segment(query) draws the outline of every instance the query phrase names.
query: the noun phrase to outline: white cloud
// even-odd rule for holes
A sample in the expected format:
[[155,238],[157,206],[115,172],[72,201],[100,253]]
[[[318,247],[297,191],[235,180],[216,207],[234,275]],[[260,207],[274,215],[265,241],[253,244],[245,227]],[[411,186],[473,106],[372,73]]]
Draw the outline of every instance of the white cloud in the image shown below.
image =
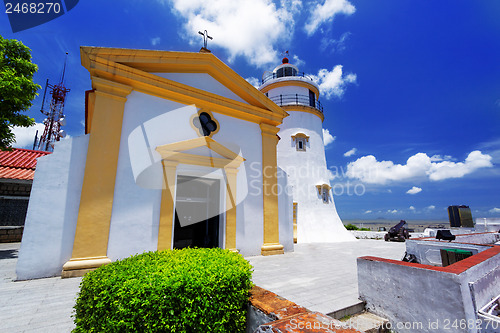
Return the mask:
[[405,193],[410,194],[416,194],[422,191],[422,189],[418,187],[414,186],[413,187]]
[[33,126],[29,127],[20,127],[14,126],[11,131],[14,133],[16,142],[12,147],[19,148],[23,148],[32,149],[35,137],[36,132],[38,129],[38,137],[40,138],[42,136],[45,127],[43,123],[37,123]]
[[492,157],[487,154],[483,154],[479,151],[472,151],[468,156],[464,162],[459,162],[457,163],[449,161],[445,161],[438,163],[433,163],[430,172],[429,178],[432,180],[441,180],[449,178],[460,178],[480,168],[487,167],[491,167],[494,165],[491,163]]
[[345,0],[325,0],[322,4],[318,4],[311,10],[310,19],[306,24],[304,28],[309,36],[315,33],[321,24],[332,21],[335,15],[340,14],[350,15],[354,13],[356,9],[349,1]]
[[357,151],[357,149],[356,148],[352,148],[352,149],[348,151],[345,153],[344,154],[345,157],[349,157],[355,155]]
[[153,37],[155,38],[151,38],[151,44],[154,46],[158,45],[160,43],[161,39],[160,37]]
[[320,48],[320,49],[324,51],[328,49],[329,53],[342,53],[346,48],[346,43],[349,38],[351,34],[350,32],[345,32],[345,33],[341,35],[339,39],[335,40],[337,39],[329,38],[325,37],[321,39]]
[[437,206],[431,205],[426,208],[429,210],[434,210],[436,207]]
[[363,213],[365,214],[369,214],[372,213],[372,210],[367,210]]
[[276,62],[279,53],[276,49],[277,44],[281,46],[291,40],[295,28],[294,15],[300,14],[302,7],[302,0],[282,0],[279,5],[269,0],[215,0],[211,1],[199,0],[170,0],[175,13],[184,19],[184,27],[185,36],[192,45],[202,45],[202,39],[198,32],[206,30],[213,39],[209,41],[208,48],[215,46],[223,48],[229,52],[229,61],[231,62],[238,56],[244,56],[251,64],[260,67]]
[[424,153],[418,153],[410,157],[404,165],[399,164],[395,164],[391,161],[379,161],[372,155],[364,156],[348,164],[346,175],[350,178],[358,179],[366,183],[377,184],[385,184],[391,181],[408,181],[417,178],[427,178],[433,181],[442,180],[452,178],[460,178],[481,168],[492,167],[491,156],[487,154],[483,154],[479,151],[473,151],[468,156],[464,162],[453,162],[449,161],[433,162],[429,156]]
[[292,59],[293,61],[292,63],[296,66],[300,68],[302,66],[305,64],[305,61],[301,60],[297,55],[293,55]]
[[323,134],[323,138],[324,144],[325,147],[335,141],[336,137],[331,135],[328,129],[322,129]]
[[393,214],[399,213],[397,212],[399,211],[395,209],[393,210],[389,210],[386,212]]
[[495,208],[489,210],[490,213],[500,213],[500,208],[495,207]]
[[430,157],[430,160],[433,162],[450,161],[454,160],[452,156],[448,155],[443,156],[439,155],[434,155]]
[[345,91],[347,84],[355,83],[357,78],[356,74],[351,73],[343,75],[342,65],[336,65],[330,72],[326,69],[320,69],[317,75],[312,75],[313,79],[317,82],[319,86],[320,92],[327,100],[334,96],[338,97],[342,97]]
[[411,211],[415,211],[416,210],[414,206],[410,206],[409,208]]
[[248,82],[253,86],[256,88],[258,88],[260,85],[260,80],[258,78],[252,77],[247,77],[249,78],[244,79]]

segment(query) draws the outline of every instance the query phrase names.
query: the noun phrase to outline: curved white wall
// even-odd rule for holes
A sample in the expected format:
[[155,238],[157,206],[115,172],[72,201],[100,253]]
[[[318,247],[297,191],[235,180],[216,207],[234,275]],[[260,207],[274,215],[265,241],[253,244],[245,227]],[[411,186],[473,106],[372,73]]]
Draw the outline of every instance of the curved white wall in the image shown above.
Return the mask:
[[[280,139],[278,146],[278,166],[288,174],[288,181],[293,193],[293,202],[297,202],[297,239],[298,243],[307,242],[328,242],[355,241],[354,236],[344,228],[336,209],[331,189],[329,193],[329,202],[325,204],[315,185],[330,184],[330,174],[327,168],[322,131],[322,121],[316,114],[300,111],[287,111],[290,116],[285,118],[278,134]],[[310,90],[301,86],[283,86],[269,90],[267,94],[270,98],[281,95],[297,94],[308,96]],[[306,147],[306,151],[297,151],[296,144],[292,137],[301,132],[309,137]],[[298,78],[292,78],[288,81],[292,82]],[[280,78],[282,82],[287,78]]]

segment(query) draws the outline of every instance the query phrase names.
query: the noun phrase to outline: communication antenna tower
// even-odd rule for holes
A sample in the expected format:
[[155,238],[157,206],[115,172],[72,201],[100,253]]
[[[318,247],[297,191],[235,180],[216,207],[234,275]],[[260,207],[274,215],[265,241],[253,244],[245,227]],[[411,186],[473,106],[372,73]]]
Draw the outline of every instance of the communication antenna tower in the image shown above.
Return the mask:
[[[37,135],[36,134],[34,145],[35,150],[53,151],[55,142],[66,136],[66,132],[60,128],[66,125],[66,120],[63,112],[64,110],[64,105],[67,93],[71,90],[64,86],[64,80],[67,57],[68,53],[66,51],[66,57],[63,69],[59,83],[54,85],[49,84],[49,79],[47,79],[42,103],[41,113],[45,115],[46,117],[43,122],[45,126],[44,132],[38,141]],[[45,109],[45,102],[47,90],[48,89],[51,96],[49,107]]]

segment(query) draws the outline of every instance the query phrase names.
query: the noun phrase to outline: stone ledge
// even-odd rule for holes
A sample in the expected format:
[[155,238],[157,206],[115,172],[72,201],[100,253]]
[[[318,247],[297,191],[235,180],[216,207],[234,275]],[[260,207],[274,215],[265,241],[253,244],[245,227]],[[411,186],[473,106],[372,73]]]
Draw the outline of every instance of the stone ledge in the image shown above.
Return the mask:
[[[250,307],[249,311],[258,311],[259,315],[251,317],[263,320],[272,320],[269,322],[253,323],[253,325],[248,325],[247,329],[247,333],[253,332],[258,333],[304,333],[308,332],[343,333],[350,333],[361,332],[352,328],[345,328],[345,324],[324,314],[317,312],[313,312],[276,294],[262,288],[254,286],[250,292]],[[253,327],[257,327],[255,331]]]
[[1,226],[0,229],[0,243],[6,243],[21,242],[22,237],[24,228],[23,226]]

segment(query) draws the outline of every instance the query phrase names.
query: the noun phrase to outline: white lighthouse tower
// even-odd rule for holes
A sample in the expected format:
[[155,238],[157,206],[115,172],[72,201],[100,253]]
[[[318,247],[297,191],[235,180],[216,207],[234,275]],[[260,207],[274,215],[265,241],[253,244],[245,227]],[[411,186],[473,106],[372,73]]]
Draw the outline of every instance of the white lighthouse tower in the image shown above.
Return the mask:
[[262,84],[258,89],[264,93],[273,101],[284,109],[290,116],[285,118],[278,134],[280,138],[277,148],[278,164],[288,175],[288,182],[292,190],[293,203],[294,237],[298,243],[354,241],[354,236],[344,228],[336,209],[330,184],[330,177],[327,169],[322,129],[322,123],[324,119],[323,109],[319,101],[319,87],[311,78],[299,72],[297,67],[289,63],[286,56],[280,65],[271,72],[267,72],[263,75]]

